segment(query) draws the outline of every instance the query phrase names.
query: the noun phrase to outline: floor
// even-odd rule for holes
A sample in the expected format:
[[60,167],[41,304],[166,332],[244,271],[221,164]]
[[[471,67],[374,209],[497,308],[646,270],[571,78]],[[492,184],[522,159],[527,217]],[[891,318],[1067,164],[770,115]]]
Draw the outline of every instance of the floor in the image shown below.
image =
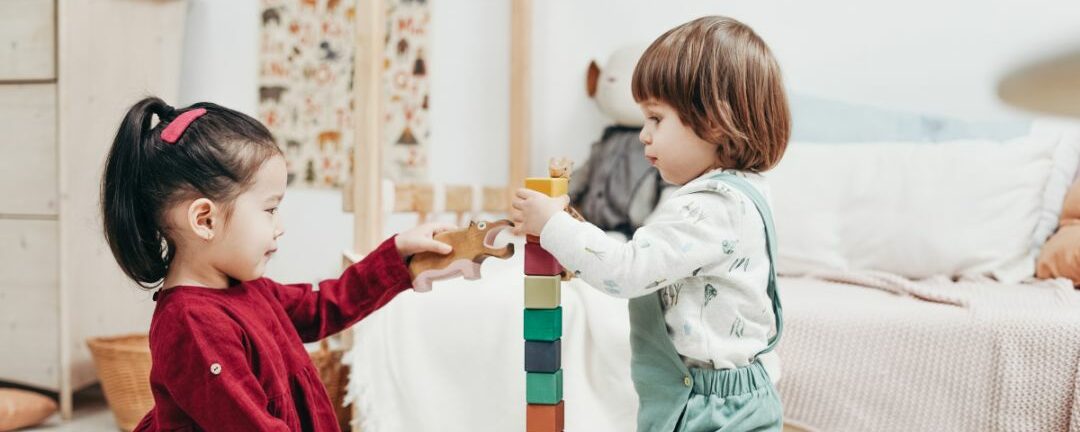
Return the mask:
[[[114,432],[119,431],[111,412],[108,408],[99,386],[93,386],[85,390],[81,391],[75,395],[75,409],[72,421],[64,423],[58,414],[53,416],[41,426],[20,431],[81,432]],[[795,424],[785,424],[784,432],[801,432],[811,430],[808,428],[804,429]]]
[[54,415],[38,427],[19,430],[19,432],[36,431],[65,432],[114,432],[119,431],[116,420],[112,420],[112,413],[105,401],[105,395],[99,386],[93,386],[75,394],[75,404],[76,408],[70,421],[65,422],[61,419],[59,414]]
[[65,423],[57,413],[40,426],[19,431],[82,432],[112,432],[119,431],[111,412],[108,408],[103,395],[99,386],[92,386],[77,393],[74,398],[75,408],[72,419]]

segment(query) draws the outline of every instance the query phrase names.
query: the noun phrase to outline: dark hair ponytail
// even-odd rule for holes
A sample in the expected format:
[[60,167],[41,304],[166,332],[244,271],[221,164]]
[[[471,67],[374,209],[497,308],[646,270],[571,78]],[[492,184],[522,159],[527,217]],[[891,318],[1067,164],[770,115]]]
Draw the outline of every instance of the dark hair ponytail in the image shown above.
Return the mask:
[[[148,97],[133,105],[121,122],[107,159],[102,181],[101,198],[104,234],[118,264],[128,277],[147,288],[158,286],[166,275],[176,251],[162,216],[169,206],[185,198],[206,197],[227,209],[232,200],[248,185],[263,162],[281,153],[268,130],[256,120],[242,113],[210,103],[199,103],[178,111],[157,97]],[[161,130],[179,114],[195,108],[206,108],[206,114],[192,122],[175,143],[166,143],[161,137]],[[154,115],[158,118],[157,125],[153,124]]]

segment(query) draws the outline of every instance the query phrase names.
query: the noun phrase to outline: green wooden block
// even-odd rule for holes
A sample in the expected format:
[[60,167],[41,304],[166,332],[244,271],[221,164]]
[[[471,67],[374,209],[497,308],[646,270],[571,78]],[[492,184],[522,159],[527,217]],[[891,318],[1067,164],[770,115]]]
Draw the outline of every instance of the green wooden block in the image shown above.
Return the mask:
[[524,339],[538,341],[554,341],[562,338],[562,308],[558,307],[553,309],[525,309],[524,318]]
[[555,405],[563,400],[563,374],[561,369],[553,373],[527,373],[527,384],[526,395],[528,404],[536,404]]
[[525,291],[524,295],[525,301],[525,308],[530,309],[553,309],[560,306],[561,280],[561,276],[525,276]]

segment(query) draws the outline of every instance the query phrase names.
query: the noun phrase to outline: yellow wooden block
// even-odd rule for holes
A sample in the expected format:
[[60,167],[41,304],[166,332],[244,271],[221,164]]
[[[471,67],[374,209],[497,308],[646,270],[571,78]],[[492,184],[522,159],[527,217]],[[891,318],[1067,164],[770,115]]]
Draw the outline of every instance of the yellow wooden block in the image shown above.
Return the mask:
[[569,180],[565,178],[556,178],[544,177],[542,178],[527,178],[525,182],[526,188],[532,190],[543,193],[552,197],[559,197],[568,193],[568,186]]

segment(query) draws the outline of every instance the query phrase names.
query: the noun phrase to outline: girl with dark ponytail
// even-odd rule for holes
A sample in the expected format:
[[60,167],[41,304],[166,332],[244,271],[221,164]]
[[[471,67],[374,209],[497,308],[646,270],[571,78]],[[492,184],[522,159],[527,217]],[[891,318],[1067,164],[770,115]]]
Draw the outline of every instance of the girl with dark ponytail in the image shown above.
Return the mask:
[[448,254],[451,247],[432,238],[451,226],[425,224],[390,238],[337,279],[322,281],[317,291],[309,284],[280,284],[262,276],[284,230],[276,211],[285,194],[287,177],[284,157],[267,128],[245,114],[211,103],[199,103],[177,110],[154,96],[136,102],[123,119],[107,159],[101,190],[104,235],[121,269],[136,283],[155,292],[156,305],[149,332],[152,357],[151,385],[156,405],[135,430],[338,431],[334,409],[302,343],[318,340],[342,330],[383,306],[413,283],[405,262],[412,254],[428,251]]

